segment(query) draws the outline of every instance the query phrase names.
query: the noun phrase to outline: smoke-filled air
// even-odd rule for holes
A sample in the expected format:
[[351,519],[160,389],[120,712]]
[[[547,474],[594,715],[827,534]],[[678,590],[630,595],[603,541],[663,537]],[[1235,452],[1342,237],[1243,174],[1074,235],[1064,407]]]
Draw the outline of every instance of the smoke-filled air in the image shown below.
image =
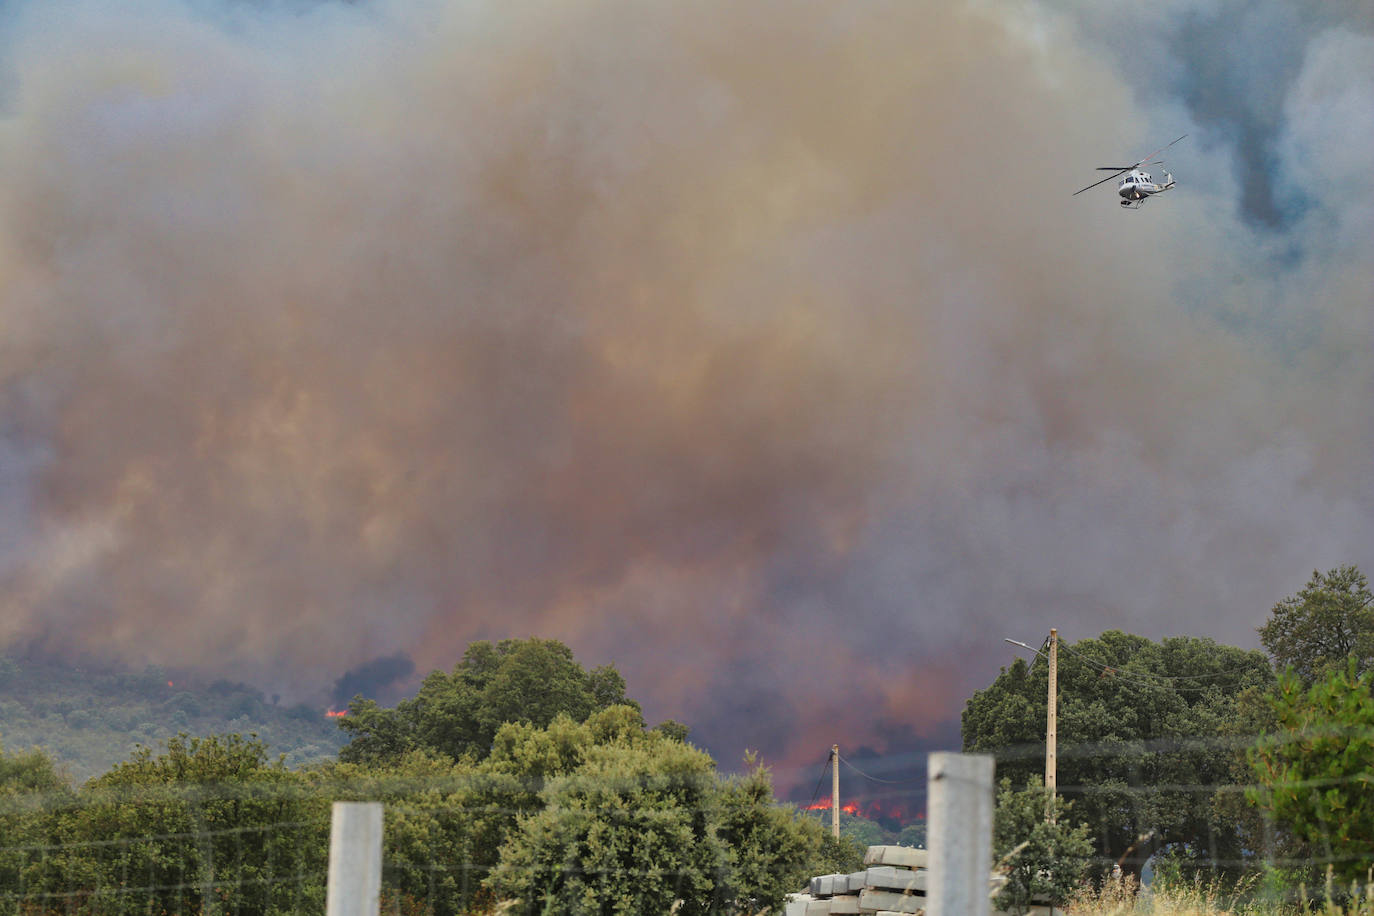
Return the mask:
[[[1319,568],[1374,562],[1374,26],[1367,2],[725,0],[362,0],[355,2],[28,0],[0,8],[0,651],[199,670],[320,702],[357,680],[449,669],[473,639],[563,639],[586,665],[615,664],[651,720],[677,718],[728,767],[748,749],[812,775],[833,743],[881,752],[956,742],[960,707],[1017,653],[1003,637],[1038,643],[1052,625],[1071,640],[1118,628],[1148,636],[1197,635],[1251,647],[1271,607]],[[1115,186],[1072,192],[1184,133],[1165,157],[1178,186],[1134,213],[1118,207]]]

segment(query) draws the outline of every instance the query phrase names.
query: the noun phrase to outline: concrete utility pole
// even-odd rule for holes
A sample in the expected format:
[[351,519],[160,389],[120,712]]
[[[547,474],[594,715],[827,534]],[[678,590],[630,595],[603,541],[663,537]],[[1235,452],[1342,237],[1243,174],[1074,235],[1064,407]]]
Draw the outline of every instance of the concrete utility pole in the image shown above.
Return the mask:
[[335,802],[333,806],[327,889],[327,916],[378,916],[383,828],[383,805],[376,802]]
[[1046,739],[1045,786],[1047,793],[1047,804],[1046,815],[1049,822],[1054,823],[1053,802],[1056,793],[1057,779],[1057,629],[1051,627],[1049,639],[1048,672],[1047,726]]
[[991,873],[994,762],[991,756],[933,752],[928,758],[929,868],[926,912],[932,916],[987,916],[990,912],[989,878]]
[[838,839],[840,835],[839,813],[840,809],[839,796],[839,747],[836,743],[831,750],[832,782],[832,831],[834,838]]

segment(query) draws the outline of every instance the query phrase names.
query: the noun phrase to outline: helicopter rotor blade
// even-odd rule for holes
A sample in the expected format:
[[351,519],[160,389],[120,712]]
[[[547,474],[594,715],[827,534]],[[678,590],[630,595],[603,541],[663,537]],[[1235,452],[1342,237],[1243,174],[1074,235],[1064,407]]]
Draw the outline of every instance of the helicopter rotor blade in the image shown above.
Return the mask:
[[1157,155],[1188,136],[1186,133],[1162,147],[1152,152],[1142,159],[1137,165],[1138,166],[1147,162]]
[[1070,196],[1075,196],[1116,178],[1133,168],[1129,167],[1117,170],[1113,175],[1110,175],[1090,185],[1075,192]]
[[1100,171],[1110,171],[1114,173],[1076,192],[1070,196],[1075,196],[1109,181],[1125,173],[1149,164],[1162,164],[1163,160],[1154,160],[1155,156],[1188,136],[1184,134],[1162,147],[1152,152],[1133,165],[1122,167],[1096,167]]

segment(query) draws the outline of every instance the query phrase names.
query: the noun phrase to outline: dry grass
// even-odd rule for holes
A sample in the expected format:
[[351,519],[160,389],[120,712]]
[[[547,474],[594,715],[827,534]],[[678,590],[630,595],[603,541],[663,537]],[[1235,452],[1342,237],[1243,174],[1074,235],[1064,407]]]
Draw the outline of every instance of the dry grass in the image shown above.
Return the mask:
[[1159,885],[1142,891],[1133,879],[1110,881],[1100,890],[1082,892],[1062,912],[1067,916],[1301,916],[1374,916],[1374,872],[1367,884],[1348,888],[1349,900],[1342,905],[1330,902],[1335,895],[1329,886],[1320,893],[1311,895],[1306,889],[1299,889],[1296,900],[1289,903],[1257,902],[1250,900],[1250,886],[1224,889],[1217,883],[1203,883]]

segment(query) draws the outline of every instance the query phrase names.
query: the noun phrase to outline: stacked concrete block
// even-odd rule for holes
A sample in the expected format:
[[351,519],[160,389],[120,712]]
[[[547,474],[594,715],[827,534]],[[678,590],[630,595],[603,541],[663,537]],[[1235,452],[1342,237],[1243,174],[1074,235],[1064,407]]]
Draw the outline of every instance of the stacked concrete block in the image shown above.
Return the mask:
[[848,875],[836,874],[818,876],[812,879],[805,901],[801,895],[789,902],[785,916],[816,916],[819,912],[837,916],[891,914],[912,914],[920,912],[924,905],[926,851],[897,846],[871,846],[864,858],[865,869]]
[[924,849],[892,845],[868,846],[864,859],[865,866],[884,865],[910,869],[924,869],[928,867],[928,851]]
[[[852,916],[897,916],[921,913],[925,907],[929,876],[927,850],[898,846],[869,846],[864,857],[865,870],[849,874],[832,874],[811,878],[809,893],[794,896],[787,903],[784,916]],[[993,875],[989,882],[990,893],[996,893],[1006,881],[1005,876]],[[1037,906],[1030,911],[1035,916],[1049,912]]]
[[847,893],[848,874],[829,874],[811,878],[810,886],[810,896],[817,898],[828,898],[837,894]]
[[[918,892],[922,894],[926,893],[928,872],[924,869],[901,868],[892,866],[874,866],[861,873],[863,877],[862,887],[873,889],[887,890],[899,893]],[[851,875],[851,889],[853,884]]]

